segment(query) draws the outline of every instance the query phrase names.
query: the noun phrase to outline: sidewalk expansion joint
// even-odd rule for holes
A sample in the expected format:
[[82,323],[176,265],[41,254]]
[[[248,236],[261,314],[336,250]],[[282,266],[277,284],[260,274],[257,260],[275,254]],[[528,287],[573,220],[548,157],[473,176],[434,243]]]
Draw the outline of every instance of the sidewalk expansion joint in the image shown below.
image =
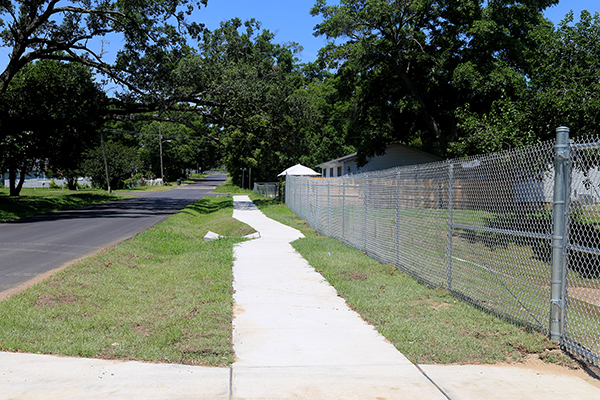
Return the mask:
[[452,400],[448,394],[431,378],[421,369],[419,365],[413,362],[413,364],[425,377],[427,379],[445,396],[448,400]]
[[229,400],[232,400],[233,398],[233,366],[232,364],[229,368]]

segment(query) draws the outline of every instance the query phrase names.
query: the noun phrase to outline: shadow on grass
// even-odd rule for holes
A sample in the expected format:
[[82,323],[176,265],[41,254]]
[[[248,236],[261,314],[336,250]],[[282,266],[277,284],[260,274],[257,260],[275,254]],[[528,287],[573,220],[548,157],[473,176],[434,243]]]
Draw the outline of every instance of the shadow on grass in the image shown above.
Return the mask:
[[253,198],[252,200],[255,205],[259,208],[266,206],[276,205],[280,205],[284,204],[282,200],[270,198]]
[[197,212],[201,214],[208,214],[213,213],[225,208],[233,207],[233,199],[230,197],[222,197],[216,198],[205,198],[200,200],[193,204],[186,207],[182,212],[186,212],[186,208]]

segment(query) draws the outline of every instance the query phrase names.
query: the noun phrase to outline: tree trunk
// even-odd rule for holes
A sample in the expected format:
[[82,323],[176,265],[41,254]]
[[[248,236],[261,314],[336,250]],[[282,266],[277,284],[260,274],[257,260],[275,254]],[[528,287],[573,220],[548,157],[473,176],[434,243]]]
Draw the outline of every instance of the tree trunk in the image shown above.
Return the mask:
[[422,118],[426,125],[429,131],[435,138],[439,139],[443,136],[441,130],[437,121],[429,111],[427,106],[425,102],[416,89],[413,85],[411,80],[406,72],[401,70],[397,68],[402,83],[404,87],[415,99],[419,103],[420,107],[420,111]]
[[16,168],[14,165],[10,165],[12,166],[9,166],[9,195],[12,196],[18,196],[19,192],[16,192],[16,185],[15,187],[16,181]]
[[74,177],[67,177],[66,180],[68,189],[71,190],[76,190],[77,188],[76,178]]
[[9,196],[19,196],[27,173],[28,167],[27,169],[27,164],[24,164],[20,172],[20,178],[17,184],[15,186],[16,180],[16,173],[17,169],[15,167],[11,168],[9,173],[10,185]]

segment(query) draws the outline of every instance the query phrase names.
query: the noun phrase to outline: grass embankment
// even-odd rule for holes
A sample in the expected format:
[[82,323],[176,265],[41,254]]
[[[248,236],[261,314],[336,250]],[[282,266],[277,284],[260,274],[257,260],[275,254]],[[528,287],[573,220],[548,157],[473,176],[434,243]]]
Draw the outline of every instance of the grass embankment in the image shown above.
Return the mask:
[[453,363],[466,364],[506,362],[522,360],[526,355],[537,354],[545,361],[559,364],[576,365],[558,350],[558,346],[539,333],[530,332],[497,318],[455,298],[448,291],[428,287],[396,269],[394,265],[383,265],[362,253],[337,241],[318,234],[284,205],[266,200],[254,200],[267,216],[300,230],[307,237],[296,241],[292,244],[306,260],[322,274],[360,315],[371,324],[413,362],[421,364]]
[[170,184],[165,185],[143,186],[115,190],[115,192],[120,193],[135,194],[139,193],[154,192],[160,192],[170,190],[174,188],[174,185]]
[[0,189],[0,222],[9,220],[16,219],[63,210],[112,201],[122,197],[107,194],[105,191],[94,189],[86,189],[75,191],[56,189],[22,189],[20,196],[8,196],[9,189]]
[[232,178],[228,177],[225,182],[217,187],[214,191],[215,193],[236,194],[252,194],[254,190],[244,189],[243,189],[236,185],[232,183]]
[[[253,232],[252,228],[232,218],[232,199],[227,197],[202,199],[161,223],[129,240],[78,262],[44,282],[0,303],[0,350],[156,362],[172,362],[196,365],[225,366],[235,361],[231,341],[233,244],[240,241],[240,237]],[[208,229],[229,238],[206,243],[203,238]]]

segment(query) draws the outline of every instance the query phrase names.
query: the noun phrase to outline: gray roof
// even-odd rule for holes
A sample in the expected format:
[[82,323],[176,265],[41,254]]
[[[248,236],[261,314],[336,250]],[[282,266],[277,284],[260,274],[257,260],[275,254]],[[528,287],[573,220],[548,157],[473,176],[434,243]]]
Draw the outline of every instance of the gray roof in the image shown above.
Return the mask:
[[[335,159],[316,165],[316,167],[322,167],[350,161],[358,157],[358,153],[356,152],[351,154]],[[420,153],[442,160],[442,158],[436,156],[418,149],[398,143],[394,143],[386,146],[386,152],[389,147],[396,145],[404,147],[416,152]]]
[[327,161],[327,162],[316,165],[316,167],[320,167],[332,164],[343,163],[341,162],[349,161],[355,158],[357,158],[358,153],[357,152],[350,154],[333,160]]

